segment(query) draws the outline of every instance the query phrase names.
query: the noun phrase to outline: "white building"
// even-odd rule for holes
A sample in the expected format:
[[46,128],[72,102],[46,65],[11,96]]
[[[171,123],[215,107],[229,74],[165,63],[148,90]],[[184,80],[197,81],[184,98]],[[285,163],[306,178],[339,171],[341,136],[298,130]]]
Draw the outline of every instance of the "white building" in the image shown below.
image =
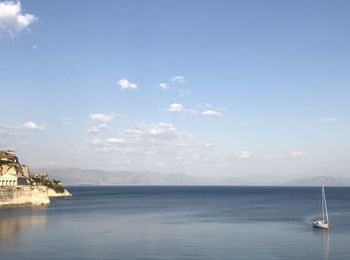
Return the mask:
[[0,186],[16,186],[17,184],[17,176],[15,176],[11,174],[6,173],[6,174],[0,176]]

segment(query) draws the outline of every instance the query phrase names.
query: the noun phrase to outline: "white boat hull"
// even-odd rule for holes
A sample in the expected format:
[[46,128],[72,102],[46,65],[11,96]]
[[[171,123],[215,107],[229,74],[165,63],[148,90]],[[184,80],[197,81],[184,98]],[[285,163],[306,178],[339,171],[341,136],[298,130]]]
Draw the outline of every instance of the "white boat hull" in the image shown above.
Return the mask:
[[314,220],[312,223],[313,227],[317,228],[328,229],[329,229],[329,227],[328,223],[321,220]]

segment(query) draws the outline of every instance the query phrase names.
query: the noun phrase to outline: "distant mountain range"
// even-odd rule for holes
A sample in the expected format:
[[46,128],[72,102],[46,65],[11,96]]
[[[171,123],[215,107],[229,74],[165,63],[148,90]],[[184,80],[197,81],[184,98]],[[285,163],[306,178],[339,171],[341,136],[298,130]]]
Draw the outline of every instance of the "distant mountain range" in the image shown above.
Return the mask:
[[144,171],[140,172],[124,171],[116,171],[118,172],[99,170],[73,168],[43,168],[39,169],[33,169],[34,172],[48,172],[52,178],[56,178],[62,181],[66,185],[136,185],[193,185],[198,184],[190,177],[183,174],[164,174]]
[[[155,172],[143,171],[138,172],[130,171],[111,171],[88,169],[71,168],[67,167],[65,168],[41,168],[33,169],[33,172],[44,172],[49,174],[53,178],[61,180],[66,185],[94,185],[98,186],[109,185],[221,185],[244,186],[255,186],[259,185],[268,186],[319,186],[321,181],[321,176],[294,179],[283,182],[274,181],[262,183],[254,180],[251,176],[248,181],[242,178],[205,178],[193,177],[183,174],[164,174]],[[325,182],[327,186],[350,186],[350,178],[330,177],[325,177]]]
[[320,176],[317,176],[313,177],[296,179],[288,181],[281,183],[281,186],[320,186],[322,178],[324,178],[325,185],[328,186],[350,186],[350,178],[342,177],[336,177],[338,178],[326,176],[324,177]]

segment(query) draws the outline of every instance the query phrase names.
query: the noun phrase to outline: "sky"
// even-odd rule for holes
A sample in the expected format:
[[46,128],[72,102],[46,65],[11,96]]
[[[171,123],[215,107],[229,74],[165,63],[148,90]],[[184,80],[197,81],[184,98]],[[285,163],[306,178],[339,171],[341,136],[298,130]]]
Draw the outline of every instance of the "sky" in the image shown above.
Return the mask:
[[0,88],[1,92],[0,149],[15,149],[22,162],[34,167],[73,167],[91,169],[146,171],[165,173],[181,173],[202,178],[230,178],[284,180],[308,176],[345,176],[350,170],[350,140],[348,136],[350,128],[350,21],[348,1],[171,1],[164,0],[134,1],[67,1],[24,0],[20,1],[0,1]]

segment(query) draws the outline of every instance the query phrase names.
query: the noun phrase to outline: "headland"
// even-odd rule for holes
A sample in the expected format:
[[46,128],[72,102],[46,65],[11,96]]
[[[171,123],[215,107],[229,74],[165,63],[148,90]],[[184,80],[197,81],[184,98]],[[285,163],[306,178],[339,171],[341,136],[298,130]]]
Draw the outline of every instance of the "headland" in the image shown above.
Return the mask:
[[7,205],[19,205],[24,204],[41,205],[50,204],[50,197],[72,196],[67,190],[66,190],[61,182],[54,179],[49,179],[48,173],[31,173],[28,166],[20,163],[14,151],[10,150],[0,151],[0,206]]

